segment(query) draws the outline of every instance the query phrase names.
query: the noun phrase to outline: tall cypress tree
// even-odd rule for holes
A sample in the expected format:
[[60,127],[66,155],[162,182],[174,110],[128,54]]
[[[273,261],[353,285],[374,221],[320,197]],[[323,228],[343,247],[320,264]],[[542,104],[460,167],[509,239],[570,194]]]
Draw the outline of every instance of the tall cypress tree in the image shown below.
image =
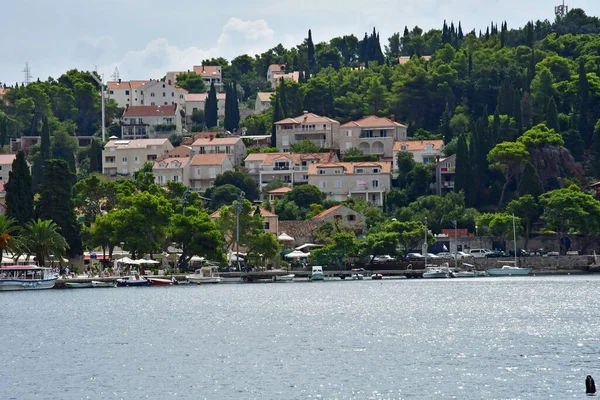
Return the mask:
[[80,226],[76,216],[74,203],[72,199],[72,172],[65,161],[58,159],[47,160],[44,165],[43,170],[45,183],[41,186],[40,197],[36,212],[38,218],[54,221],[61,228],[61,233],[66,240],[69,246],[67,253],[70,257],[81,255],[83,250],[80,232]]
[[90,167],[90,172],[102,172],[102,149],[100,144],[97,139],[93,139],[90,145],[89,155]]
[[441,126],[444,144],[448,144],[452,140],[453,136],[452,130],[450,126],[450,121],[452,117],[452,114],[448,103],[446,103],[446,106],[441,118]]
[[285,118],[289,117],[289,102],[287,96],[287,88],[285,80],[282,77],[280,80],[280,84],[277,90],[278,94],[280,111],[281,113],[280,117]]
[[282,119],[281,112],[281,107],[280,105],[279,94],[275,95],[275,100],[273,105],[272,106],[273,110],[273,114],[271,139],[271,147],[277,147],[277,134],[276,127],[275,123],[281,120]]
[[551,129],[554,129],[558,134],[560,131],[557,108],[554,98],[555,97],[551,97],[549,101],[547,106],[546,119],[546,126]]
[[235,80],[232,84],[232,110],[233,108],[232,116],[234,128],[237,132],[238,128],[239,130],[240,120],[239,103],[238,98],[237,87],[237,83]]
[[50,159],[51,155],[51,148],[49,128],[48,121],[47,117],[44,117],[43,122],[43,126],[40,141],[40,145],[41,155],[43,162]]
[[224,125],[224,129],[228,131],[233,131],[233,128],[231,118],[232,111],[231,96],[231,88],[229,83],[225,85],[226,96],[225,105]]
[[316,72],[315,69],[315,51],[314,44],[312,38],[312,33],[310,29],[309,29],[308,33],[307,46],[307,52],[308,66],[309,74],[313,74]]
[[205,103],[205,115],[206,127],[210,129],[211,128],[217,126],[218,122],[218,104],[216,94],[216,90],[213,82],[211,82],[210,90],[209,91],[208,96]]
[[23,152],[19,150],[12,164],[12,169],[9,173],[9,180],[5,186],[6,194],[6,199],[7,215],[16,220],[19,225],[23,225],[33,219],[34,215],[34,197],[32,177]]
[[456,153],[455,174],[455,185],[454,187],[457,192],[462,190],[466,192],[468,189],[470,174],[470,170],[469,151],[465,136],[466,135],[462,134],[458,137]]
[[589,84],[583,59],[579,64],[579,79],[578,92],[579,108],[578,112],[579,120],[579,129],[581,137],[584,139],[585,144],[589,146],[593,140],[592,133],[588,125],[589,97]]

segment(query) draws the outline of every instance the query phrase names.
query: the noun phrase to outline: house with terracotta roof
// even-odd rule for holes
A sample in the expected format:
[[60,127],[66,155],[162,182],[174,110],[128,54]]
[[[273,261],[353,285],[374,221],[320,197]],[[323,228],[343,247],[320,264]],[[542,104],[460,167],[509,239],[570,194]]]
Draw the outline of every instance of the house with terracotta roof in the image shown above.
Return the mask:
[[138,171],[147,162],[153,163],[174,148],[167,138],[159,138],[156,139],[118,140],[110,140],[104,147],[102,152],[103,166],[103,174],[114,176],[128,176]]
[[300,78],[300,72],[298,71],[294,71],[292,72],[286,73],[274,76],[272,83],[272,88],[274,89],[278,87],[281,82],[281,80],[290,80],[295,82],[299,82]]
[[12,166],[13,162],[16,158],[16,154],[0,154],[0,181],[8,182],[9,178],[9,174],[12,170]]
[[385,194],[391,189],[391,162],[340,162],[338,163],[328,163],[310,164],[308,171],[308,183],[317,187],[325,194],[328,200],[339,201],[343,201],[351,198],[368,201],[371,205],[382,207]]
[[[186,121],[187,124],[191,124],[192,122],[191,118],[194,111],[200,111],[204,112],[206,100],[208,96],[208,93],[189,93],[184,96],[185,101]],[[219,117],[223,117],[225,114],[225,105],[226,95],[223,93],[217,93],[217,113]]]
[[357,121],[351,121],[341,126],[339,132],[339,136],[340,151],[343,153],[353,148],[358,148],[368,155],[375,155],[379,157],[391,158],[393,156],[394,142],[407,139],[407,126],[395,121],[393,116],[390,118],[379,117],[372,115]]
[[195,154],[191,160],[189,179],[189,188],[198,192],[205,192],[208,188],[212,187],[217,176],[227,171],[234,171],[234,166],[227,154],[223,153],[215,153],[213,154]]
[[279,76],[284,74],[287,72],[286,68],[286,64],[270,64],[267,70],[267,80],[273,85],[275,85],[275,83],[278,79]]
[[171,85],[165,82],[157,80],[152,80],[138,88],[137,92],[137,96],[134,100],[135,105],[145,106],[143,105],[151,106],[170,105],[177,104],[182,108],[185,106],[185,96],[187,92],[185,89]]
[[445,158],[441,158],[436,164],[436,172],[435,187],[436,195],[443,196],[449,192],[454,191],[455,178],[456,156],[455,154]]
[[[263,208],[259,208],[260,215],[263,219],[263,228],[266,233],[271,233],[277,236],[278,234],[279,224],[278,215]],[[216,219],[220,218],[220,211],[217,210],[209,216],[214,223]],[[250,212],[254,213],[257,212],[255,208]],[[242,248],[240,245],[240,251]]]
[[208,92],[212,83],[214,83],[215,88],[217,92],[223,92],[223,81],[222,70],[221,66],[213,66],[202,65],[198,66],[194,66],[193,71],[202,76]]
[[412,153],[414,161],[418,163],[436,163],[442,152],[444,145],[443,140],[405,140],[394,142],[393,153],[394,170],[398,170],[397,157],[397,153],[401,151],[406,151]]
[[269,191],[267,193],[271,202],[281,198],[285,196],[285,195],[293,190],[291,187],[287,186],[283,186]]
[[190,146],[196,154],[226,154],[234,166],[241,165],[243,158],[246,154],[246,147],[241,137],[238,136],[234,137],[229,137],[219,138],[215,137],[205,138],[200,138],[194,141]]
[[325,148],[335,149],[339,148],[339,136],[340,124],[338,121],[311,113],[306,112],[302,115],[294,118],[286,118],[275,123],[276,129],[276,147],[282,152],[289,152],[292,144],[307,140],[320,147]]
[[[398,59],[398,63],[401,65],[403,65],[409,62],[411,58],[411,56],[400,56]],[[432,56],[421,56],[422,59],[426,61],[430,61],[431,57]]]
[[255,104],[255,108],[254,110],[256,114],[262,113],[262,112],[267,110],[270,109],[271,105],[271,98],[274,93],[275,92],[258,92],[256,98]]
[[123,123],[121,127],[122,133],[121,138],[126,139],[156,138],[160,137],[165,138],[174,133],[177,134],[182,134],[182,121],[179,104],[170,104],[172,105],[148,106],[131,106],[126,108],[123,115]]
[[162,157],[155,162],[153,166],[152,171],[155,177],[155,183],[161,186],[165,186],[169,181],[177,182],[181,182],[187,185],[189,181],[191,157],[170,157]]
[[115,100],[120,107],[125,108],[125,107],[139,105],[138,90],[144,85],[150,82],[149,80],[141,80],[123,81],[119,79],[118,81],[111,81],[107,82],[108,98]]
[[356,234],[363,234],[366,228],[366,216],[344,205],[339,204],[324,211],[312,218],[313,221],[318,221],[322,223],[330,222],[336,224],[341,227],[348,227],[354,230]]
[[308,169],[311,164],[337,162],[338,158],[335,152],[331,151],[326,153],[294,154],[296,153],[251,153],[245,158],[244,163],[249,175],[255,179],[261,189],[265,187],[270,182],[274,180],[280,180],[291,185],[299,183],[308,183]]

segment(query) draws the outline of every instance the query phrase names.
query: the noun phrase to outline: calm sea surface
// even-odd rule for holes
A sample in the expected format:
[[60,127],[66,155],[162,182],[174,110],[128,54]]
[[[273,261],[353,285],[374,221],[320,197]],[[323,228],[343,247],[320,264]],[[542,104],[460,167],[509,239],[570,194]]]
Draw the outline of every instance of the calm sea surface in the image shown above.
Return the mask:
[[0,292],[0,399],[404,399],[561,399],[585,397],[584,377],[590,374],[600,381],[600,278],[583,276],[556,277],[486,278],[467,280],[399,280],[197,286]]

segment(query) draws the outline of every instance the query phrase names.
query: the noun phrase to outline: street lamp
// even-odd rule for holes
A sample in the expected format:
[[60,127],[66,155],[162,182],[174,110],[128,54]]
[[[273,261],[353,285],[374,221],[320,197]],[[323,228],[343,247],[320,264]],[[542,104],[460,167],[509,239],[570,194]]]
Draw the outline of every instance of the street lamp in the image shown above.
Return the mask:
[[426,216],[424,219],[425,230],[424,245],[424,258],[425,270],[427,267],[427,252],[428,248],[427,241],[428,237],[427,218]]
[[454,264],[456,270],[457,264],[457,249],[458,245],[457,238],[457,222],[455,219],[453,222],[454,229],[455,247],[455,253],[454,251],[455,256],[454,259],[455,263]]
[[236,208],[236,258],[238,269],[238,271],[241,271],[239,259],[239,241],[240,225],[239,221],[240,217],[240,214],[242,210],[244,197],[245,193],[241,191],[237,201]]

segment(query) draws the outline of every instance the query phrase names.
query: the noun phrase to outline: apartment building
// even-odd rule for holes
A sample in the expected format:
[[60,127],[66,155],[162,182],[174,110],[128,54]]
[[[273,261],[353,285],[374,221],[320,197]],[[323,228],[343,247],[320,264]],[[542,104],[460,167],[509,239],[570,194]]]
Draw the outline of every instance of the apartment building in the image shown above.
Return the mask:
[[389,191],[391,187],[391,162],[366,162],[346,163],[342,162],[340,163],[310,164],[308,172],[308,183],[318,187],[322,192],[326,194],[328,200],[339,201],[343,201],[351,198],[368,201],[372,205],[382,207],[385,193]]
[[155,162],[152,170],[155,177],[155,183],[161,186],[166,186],[170,181],[177,182],[181,182],[187,185],[189,184],[190,165],[191,157],[162,157]]
[[394,170],[398,170],[397,159],[397,153],[401,151],[406,151],[412,153],[415,162],[428,164],[429,163],[436,163],[438,158],[440,157],[444,146],[443,140],[406,140],[402,141],[399,141],[394,144],[393,152],[394,156]]
[[292,144],[306,140],[320,147],[325,148],[335,149],[339,148],[339,137],[340,123],[327,117],[323,117],[312,113],[305,112],[303,115],[293,118],[287,118],[275,123],[276,129],[276,138],[277,148],[282,152],[289,152]]
[[440,159],[436,164],[436,176],[435,185],[436,195],[441,196],[445,195],[449,192],[454,190],[455,182],[456,155],[455,154],[448,157]]
[[205,192],[208,188],[212,187],[217,176],[227,171],[234,171],[234,166],[227,154],[223,153],[218,154],[197,154],[193,156],[190,164],[189,187],[193,190],[199,192]]
[[340,138],[338,139],[342,154],[352,148],[359,148],[364,154],[387,158],[393,157],[394,151],[394,142],[407,139],[407,127],[395,121],[392,115],[391,119],[374,116],[370,116],[360,120],[348,122],[340,127]]
[[120,107],[124,108],[131,106],[139,105],[139,99],[138,94],[141,87],[150,82],[149,80],[141,80],[123,81],[119,79],[118,81],[111,81],[107,82],[107,90],[108,92],[107,97],[114,100]]
[[121,127],[123,139],[134,139],[167,137],[174,133],[178,134],[182,134],[182,120],[178,103],[169,105],[153,106],[131,106],[126,108],[123,115],[123,124]]
[[120,175],[127,176],[136,172],[147,162],[154,163],[160,157],[174,149],[169,140],[165,138],[159,139],[116,140],[110,140],[105,146],[102,152],[103,166],[103,174],[114,176]]
[[246,154],[246,147],[241,137],[228,137],[220,138],[214,137],[204,138],[200,138],[194,141],[190,146],[195,154],[226,154],[233,165],[241,165],[242,161]]
[[[192,123],[191,118],[195,110],[204,112],[206,100],[208,96],[208,93],[189,93],[184,96],[185,101],[186,119],[186,123],[190,124]],[[219,117],[224,117],[225,113],[225,105],[226,95],[223,93],[216,93],[217,101],[217,113]]]
[[137,99],[133,105],[145,106],[143,105],[152,106],[171,105],[178,104],[180,108],[183,108],[185,104],[185,95],[188,93],[185,89],[174,86],[159,80],[152,80],[138,88]]

